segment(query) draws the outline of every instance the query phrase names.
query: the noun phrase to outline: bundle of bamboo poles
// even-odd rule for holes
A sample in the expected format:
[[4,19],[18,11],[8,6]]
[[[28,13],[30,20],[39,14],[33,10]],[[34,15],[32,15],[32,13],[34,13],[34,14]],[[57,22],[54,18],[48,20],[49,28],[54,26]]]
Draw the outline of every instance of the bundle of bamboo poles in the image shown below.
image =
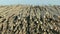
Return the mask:
[[60,6],[54,6],[56,5],[52,6],[25,6],[17,5],[15,6],[0,6],[0,34],[60,34]]

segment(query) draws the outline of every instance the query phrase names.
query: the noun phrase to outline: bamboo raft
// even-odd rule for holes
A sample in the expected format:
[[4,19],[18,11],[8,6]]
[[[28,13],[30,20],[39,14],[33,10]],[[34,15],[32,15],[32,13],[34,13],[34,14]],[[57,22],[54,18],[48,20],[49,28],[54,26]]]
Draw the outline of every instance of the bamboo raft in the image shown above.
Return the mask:
[[17,5],[15,6],[0,6],[0,34],[60,34],[60,6],[54,6],[56,5],[52,6],[25,6]]

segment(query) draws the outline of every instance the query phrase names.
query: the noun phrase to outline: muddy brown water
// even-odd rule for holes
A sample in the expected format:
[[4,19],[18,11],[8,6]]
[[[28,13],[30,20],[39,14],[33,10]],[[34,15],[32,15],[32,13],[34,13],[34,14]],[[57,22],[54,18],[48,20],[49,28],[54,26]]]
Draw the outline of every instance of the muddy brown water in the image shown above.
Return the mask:
[[14,6],[0,6],[0,34],[60,34],[60,6],[23,6],[18,5]]

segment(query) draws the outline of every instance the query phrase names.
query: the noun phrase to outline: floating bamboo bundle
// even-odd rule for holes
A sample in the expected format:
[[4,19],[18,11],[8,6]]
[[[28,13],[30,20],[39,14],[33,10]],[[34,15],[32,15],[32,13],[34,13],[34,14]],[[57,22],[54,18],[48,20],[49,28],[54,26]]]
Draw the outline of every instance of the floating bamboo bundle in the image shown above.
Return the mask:
[[60,6],[23,6],[18,5],[14,6],[0,6],[0,34],[60,34]]

